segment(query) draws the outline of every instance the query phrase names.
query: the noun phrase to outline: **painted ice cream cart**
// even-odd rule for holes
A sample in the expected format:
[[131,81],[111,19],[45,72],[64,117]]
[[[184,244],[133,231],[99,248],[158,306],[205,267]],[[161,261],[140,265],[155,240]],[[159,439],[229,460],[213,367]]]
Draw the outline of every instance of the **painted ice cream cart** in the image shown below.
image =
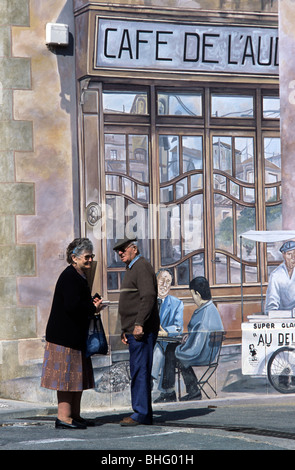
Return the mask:
[[[242,266],[241,268],[241,291],[242,325],[242,374],[254,376],[267,376],[270,383],[276,390],[282,393],[295,393],[295,309],[289,310],[270,310],[264,315],[262,289],[262,279],[261,282],[261,311],[256,315],[248,316],[247,321],[244,321],[244,307]],[[295,239],[295,231],[255,231],[251,230],[240,235],[240,252],[242,260],[242,238],[260,243],[283,242],[291,239]]]

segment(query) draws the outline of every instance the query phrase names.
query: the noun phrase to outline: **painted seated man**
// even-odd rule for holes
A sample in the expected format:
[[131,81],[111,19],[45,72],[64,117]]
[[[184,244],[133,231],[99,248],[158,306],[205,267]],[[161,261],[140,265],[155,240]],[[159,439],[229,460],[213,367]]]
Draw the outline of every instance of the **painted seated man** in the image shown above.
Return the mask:
[[201,391],[198,386],[198,381],[192,366],[200,366],[208,364],[211,352],[210,341],[210,334],[215,331],[224,331],[223,325],[218,311],[211,298],[211,293],[209,284],[206,278],[200,276],[193,279],[190,283],[190,290],[197,308],[194,312],[188,325],[188,332],[183,339],[182,344],[169,344],[166,349],[166,359],[163,374],[163,386],[165,392],[162,396],[162,401],[170,401],[169,397],[175,390],[175,373],[177,360],[186,388],[187,394],[180,399],[184,401],[201,399]]
[[169,270],[163,269],[157,273],[158,295],[158,301],[160,317],[160,329],[158,335],[158,339],[154,349],[153,361],[152,376],[155,380],[158,380],[158,389],[163,392],[162,386],[163,374],[163,370],[165,359],[165,353],[168,343],[165,341],[161,341],[161,337],[172,337],[179,336],[183,330],[183,302],[177,298],[169,294],[170,289],[172,282],[172,276]]

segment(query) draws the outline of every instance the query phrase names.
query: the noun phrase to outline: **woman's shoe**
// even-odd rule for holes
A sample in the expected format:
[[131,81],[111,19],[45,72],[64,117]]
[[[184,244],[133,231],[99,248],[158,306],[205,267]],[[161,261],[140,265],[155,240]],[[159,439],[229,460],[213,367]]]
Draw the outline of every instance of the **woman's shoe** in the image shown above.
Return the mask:
[[96,426],[96,420],[95,418],[93,419],[90,418],[90,419],[80,417],[78,418],[74,418],[74,421],[80,424],[84,424],[87,427],[92,426]]
[[60,429],[86,429],[87,427],[86,425],[82,423],[78,423],[77,421],[73,420],[72,419],[72,423],[67,423],[62,421],[57,418],[55,422],[55,428]]

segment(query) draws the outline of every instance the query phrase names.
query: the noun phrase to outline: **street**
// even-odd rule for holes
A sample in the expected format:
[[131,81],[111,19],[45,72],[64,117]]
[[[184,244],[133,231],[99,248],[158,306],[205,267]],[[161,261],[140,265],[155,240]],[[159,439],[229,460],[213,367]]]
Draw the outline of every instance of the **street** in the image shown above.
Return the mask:
[[95,418],[96,426],[81,430],[58,430],[54,428],[55,415],[36,415],[28,413],[26,417],[2,417],[0,424],[0,449],[17,451],[54,450],[67,450],[96,451],[95,457],[99,463],[106,465],[121,464],[133,467],[137,464],[144,465],[159,464],[196,463],[196,451],[225,450],[295,450],[295,429],[294,416],[295,396],[285,396],[281,395],[271,396],[264,396],[232,400],[215,399],[183,404],[158,405],[154,407],[154,424],[150,426],[121,427],[118,422],[125,416],[129,416],[129,409],[122,412],[89,412],[82,414],[88,418]]

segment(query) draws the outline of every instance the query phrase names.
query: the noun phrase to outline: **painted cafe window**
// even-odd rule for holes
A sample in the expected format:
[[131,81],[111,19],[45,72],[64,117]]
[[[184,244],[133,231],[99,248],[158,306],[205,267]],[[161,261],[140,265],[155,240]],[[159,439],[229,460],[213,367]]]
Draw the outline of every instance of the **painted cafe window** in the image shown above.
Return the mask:
[[[276,90],[234,90],[230,93],[208,88],[184,90],[148,88],[144,90],[130,91],[107,90],[102,93],[105,119],[105,132],[104,141],[105,197],[107,205],[107,223],[109,234],[107,242],[108,290],[119,290],[124,268],[111,248],[118,237],[118,220],[125,227],[135,230],[139,240],[140,251],[149,259],[157,259],[159,264],[156,268],[169,267],[173,272],[175,286],[187,286],[191,278],[197,275],[208,276],[211,285],[232,285],[240,283],[241,263],[245,283],[258,283],[257,244],[244,240],[242,248],[242,260],[239,245],[240,234],[251,229],[270,230],[281,229],[281,157],[279,128],[280,106]],[[278,264],[277,247],[268,244],[266,254],[266,271],[270,272]],[[205,128],[204,109],[211,111]],[[125,117],[118,120],[118,114]]]
[[[226,135],[212,135],[214,202],[215,254],[215,284],[232,283],[240,282],[239,243],[239,235],[245,231],[255,229],[256,225],[255,171],[254,158],[254,136]],[[256,267],[247,266],[246,273],[246,281],[257,281]],[[250,261],[252,256],[256,257],[254,245],[251,252],[244,250],[243,258]]]

